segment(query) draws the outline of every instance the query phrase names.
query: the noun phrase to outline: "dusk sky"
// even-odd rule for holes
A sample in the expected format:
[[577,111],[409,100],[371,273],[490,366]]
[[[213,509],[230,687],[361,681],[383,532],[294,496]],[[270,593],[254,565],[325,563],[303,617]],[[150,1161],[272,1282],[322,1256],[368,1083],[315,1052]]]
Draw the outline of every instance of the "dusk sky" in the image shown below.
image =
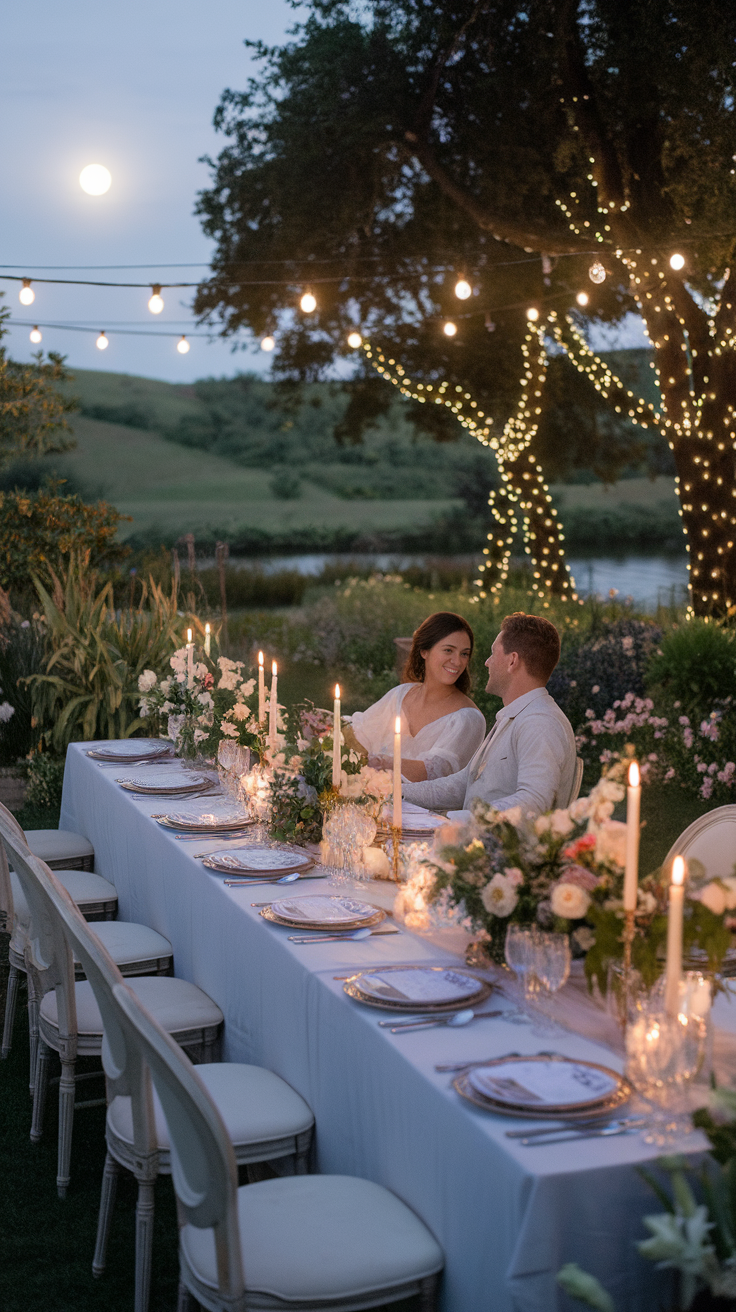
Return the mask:
[[[244,38],[280,42],[296,14],[283,0],[128,0],[119,6],[84,0],[38,0],[3,8],[3,78],[0,93],[6,130],[0,143],[2,186],[0,193],[0,259],[1,273],[54,278],[75,277],[121,281],[196,281],[207,268],[165,269],[166,263],[208,263],[211,247],[193,213],[196,192],[208,184],[208,171],[198,157],[218,153],[224,143],[210,125],[223,88],[244,86],[250,66]],[[43,348],[62,351],[72,367],[105,369],[177,381],[265,366],[262,352],[232,354],[230,344],[193,338],[188,356],[176,353],[176,337],[115,336],[114,326],[180,332],[197,331],[188,307],[193,291],[164,291],[165,310],[155,317],[146,309],[151,290],[34,286],[36,300],[29,308],[18,303],[19,284],[2,280],[0,287],[13,318],[29,325],[12,327],[4,342],[14,358],[27,361],[36,349],[28,339],[32,324],[62,322],[109,331],[109,348],[99,352],[94,334],[43,328]],[[92,162],[107,166],[113,182],[106,196],[87,196],[78,184],[81,169]],[[84,272],[80,269],[42,271],[41,266],[136,265],[152,267]]]

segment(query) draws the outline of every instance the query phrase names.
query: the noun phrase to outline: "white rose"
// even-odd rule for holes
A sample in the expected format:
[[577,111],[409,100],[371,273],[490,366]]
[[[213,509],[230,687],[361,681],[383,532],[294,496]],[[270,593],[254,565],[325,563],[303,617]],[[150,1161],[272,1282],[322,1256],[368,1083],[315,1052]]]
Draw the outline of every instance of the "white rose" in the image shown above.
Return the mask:
[[502,918],[510,915],[514,910],[518,902],[518,896],[515,885],[512,880],[501,874],[496,874],[485,887],[482,892],[481,897],[484,907],[489,913]]
[[551,827],[551,816],[548,814],[542,814],[535,819],[534,828],[537,835],[541,836],[547,833]]
[[595,859],[600,862],[610,862],[622,868],[626,866],[626,839],[627,827],[623,822],[606,819],[602,824],[596,836]]
[[591,900],[587,891],[577,885],[565,883],[558,883],[551,891],[551,907],[554,915],[567,919],[580,919],[584,917],[590,905]]
[[139,691],[144,693],[149,691],[157,684],[157,676],[152,670],[147,669],[138,677],[138,687]]
[[699,901],[717,916],[723,915],[727,905],[727,898],[726,891],[716,882],[710,882],[693,895],[694,899]]
[[222,674],[218,684],[218,689],[233,691],[237,690],[240,685],[240,677],[237,672],[229,671],[224,671]]
[[234,724],[224,721],[221,724],[221,730],[222,734],[230,737],[237,738],[239,737],[239,731]]
[[731,876],[729,877],[724,877],[721,881],[725,889],[726,905],[726,910],[731,910],[736,909],[736,877]]
[[239,702],[235,704],[232,710],[232,715],[235,721],[242,721],[248,718],[250,711],[248,707],[242,703]]
[[245,698],[249,697],[253,694],[255,687],[255,678],[251,678],[251,679],[243,683],[241,689],[241,695]]
[[510,824],[515,828],[519,828],[522,823],[522,810],[520,806],[515,806],[499,813],[499,819],[503,820]]
[[590,798],[586,796],[578,799],[572,803],[569,809],[571,815],[574,821],[578,823],[588,818],[591,810],[591,802]]
[[572,830],[574,824],[568,809],[557,809],[550,815],[550,826],[553,834],[559,837],[563,837]]

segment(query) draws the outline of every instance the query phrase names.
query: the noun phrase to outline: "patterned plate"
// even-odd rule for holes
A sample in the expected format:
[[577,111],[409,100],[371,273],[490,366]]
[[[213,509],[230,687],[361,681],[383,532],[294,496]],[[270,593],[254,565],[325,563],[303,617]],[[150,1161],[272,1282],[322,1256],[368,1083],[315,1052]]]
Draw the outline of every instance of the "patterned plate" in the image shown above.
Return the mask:
[[385,911],[366,903],[342,896],[323,896],[313,895],[297,898],[282,899],[262,909],[260,913],[266,920],[294,928],[303,929],[347,931],[376,925],[386,918]]
[[607,1113],[628,1100],[633,1091],[626,1079],[613,1070],[598,1064],[565,1057],[540,1054],[499,1058],[459,1074],[453,1082],[454,1087],[465,1098],[484,1109],[511,1116],[537,1118],[581,1117]]
[[256,822],[254,818],[243,812],[235,812],[231,810],[220,815],[215,812],[180,812],[154,816],[158,823],[168,829],[195,834],[220,833],[241,829]]
[[152,767],[144,774],[115,779],[127,791],[166,796],[185,795],[192,792],[200,792],[204,789],[209,789],[215,786],[215,781],[201,774],[184,773],[179,770]]
[[172,756],[172,744],[168,742],[154,742],[130,739],[117,742],[114,747],[98,747],[87,751],[86,755],[98,760],[121,764],[139,762]]
[[267,873],[283,874],[306,870],[314,865],[313,858],[305,854],[256,844],[251,846],[225,851],[206,857],[202,863],[208,868],[223,873],[257,877]]
[[380,967],[358,973],[345,983],[344,990],[349,996],[365,1004],[385,1010],[418,1013],[449,1013],[482,1003],[492,992],[492,985],[466,971],[447,967],[430,967],[414,965]]

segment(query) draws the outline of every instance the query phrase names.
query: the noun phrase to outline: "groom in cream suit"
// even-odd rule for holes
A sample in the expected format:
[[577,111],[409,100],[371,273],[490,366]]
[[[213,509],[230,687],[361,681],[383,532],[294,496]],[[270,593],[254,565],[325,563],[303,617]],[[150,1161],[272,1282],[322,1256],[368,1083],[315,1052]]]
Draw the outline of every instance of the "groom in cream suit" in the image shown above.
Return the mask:
[[520,805],[523,813],[535,815],[570,803],[574,782],[577,750],[569,721],[545,688],[560,656],[560,637],[553,623],[541,617],[518,612],[506,617],[486,663],[488,674],[487,691],[500,696],[504,703],[488,736],[464,770],[446,777],[414,783],[403,781],[402,795],[409,801],[425,807],[446,810],[468,809],[472,800],[478,796],[501,811]]

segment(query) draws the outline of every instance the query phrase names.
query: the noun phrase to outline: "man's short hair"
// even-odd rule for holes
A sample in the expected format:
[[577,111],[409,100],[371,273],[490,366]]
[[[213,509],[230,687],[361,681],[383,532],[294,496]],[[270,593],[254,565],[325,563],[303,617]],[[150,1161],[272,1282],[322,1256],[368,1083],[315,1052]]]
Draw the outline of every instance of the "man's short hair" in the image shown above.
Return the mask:
[[547,683],[560,658],[560,638],[556,627],[548,620],[542,617],[521,612],[516,612],[505,617],[500,630],[500,638],[505,653],[517,652],[527,671],[533,677]]

